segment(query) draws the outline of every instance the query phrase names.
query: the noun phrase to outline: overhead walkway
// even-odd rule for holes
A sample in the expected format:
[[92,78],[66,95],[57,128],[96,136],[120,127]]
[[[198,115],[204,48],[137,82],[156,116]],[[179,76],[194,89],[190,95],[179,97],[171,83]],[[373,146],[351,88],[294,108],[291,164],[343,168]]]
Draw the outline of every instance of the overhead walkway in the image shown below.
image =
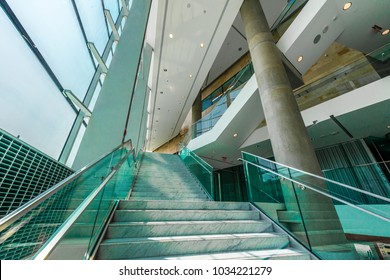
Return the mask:
[[[372,126],[378,125],[378,119],[375,115],[375,111],[380,111],[381,106],[385,106],[389,103],[388,94],[384,89],[388,87],[390,83],[389,70],[386,62],[389,58],[390,51],[390,44],[379,49],[346,65],[332,73],[294,90],[294,94],[301,111],[306,127],[310,127],[314,124],[320,126],[333,124],[330,115],[341,119],[351,128],[353,136],[358,139],[370,136],[366,134],[368,130],[354,129],[357,125],[353,119],[357,118],[347,116],[358,110],[366,110],[364,114],[373,115],[371,119],[366,118],[365,122],[372,122]],[[253,150],[256,145],[263,148],[263,152],[269,149],[269,136],[256,81],[254,74],[246,83],[239,88],[225,92],[224,96],[220,98],[214,109],[191,127],[192,138],[188,143],[188,147],[200,155],[207,157],[215,166],[224,157],[225,164],[221,163],[220,169],[240,164],[236,160],[240,155],[241,150]],[[318,131],[313,137],[317,139],[322,135]],[[231,104],[228,104],[227,99],[232,100]],[[346,134],[345,141],[349,139]]]

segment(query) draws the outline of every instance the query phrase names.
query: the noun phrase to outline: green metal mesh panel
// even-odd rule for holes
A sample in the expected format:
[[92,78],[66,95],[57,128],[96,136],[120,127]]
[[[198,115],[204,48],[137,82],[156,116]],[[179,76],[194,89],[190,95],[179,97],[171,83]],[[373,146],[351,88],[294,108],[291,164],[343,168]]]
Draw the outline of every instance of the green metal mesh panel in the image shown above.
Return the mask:
[[60,181],[73,173],[73,171],[46,155],[24,143],[20,140],[0,130],[0,218],[8,214],[32,199]]

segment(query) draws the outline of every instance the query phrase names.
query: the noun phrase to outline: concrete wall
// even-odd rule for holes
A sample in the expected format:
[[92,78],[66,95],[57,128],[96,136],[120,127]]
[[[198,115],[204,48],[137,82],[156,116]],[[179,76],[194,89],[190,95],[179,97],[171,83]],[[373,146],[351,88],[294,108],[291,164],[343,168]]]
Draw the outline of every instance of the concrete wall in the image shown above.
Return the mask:
[[134,1],[131,7],[129,14],[114,55],[108,72],[98,98],[90,121],[82,141],[73,165],[73,169],[78,169],[95,160],[101,155],[110,151],[121,143],[124,133],[126,121],[136,79],[137,72],[137,68],[140,58],[151,1],[145,0],[143,1]]

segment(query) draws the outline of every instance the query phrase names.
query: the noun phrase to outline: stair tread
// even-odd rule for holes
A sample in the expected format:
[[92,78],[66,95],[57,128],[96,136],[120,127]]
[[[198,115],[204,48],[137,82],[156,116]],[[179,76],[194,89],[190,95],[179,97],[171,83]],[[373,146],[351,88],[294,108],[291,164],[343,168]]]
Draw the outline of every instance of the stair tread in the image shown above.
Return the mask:
[[310,256],[305,252],[290,248],[285,249],[267,250],[251,250],[239,252],[220,253],[206,254],[186,255],[170,256],[166,256],[146,258],[139,258],[145,260],[162,260],[160,259],[169,260],[203,260],[207,259],[218,260],[247,260],[264,259],[281,258],[285,257],[286,258],[294,256],[302,257],[302,259],[310,259]]
[[139,222],[113,222],[108,226],[116,226],[114,227],[121,226],[142,225],[146,226],[151,225],[184,225],[189,224],[187,225],[206,224],[238,224],[236,223],[245,224],[249,223],[252,224],[259,224],[266,223],[271,224],[270,222],[262,220],[215,220],[217,221],[209,220],[211,221],[206,220],[203,220],[199,221],[161,221]]
[[123,210],[117,210],[117,212],[158,212],[158,213],[162,212],[162,211],[166,213],[171,212],[175,213],[192,212],[206,213],[206,212],[210,213],[221,212],[227,213],[225,212],[234,213],[252,213],[255,211],[247,210],[229,210],[219,209],[213,210],[193,209],[186,210],[180,209],[181,210],[171,209],[164,210],[154,209],[125,209]]
[[215,240],[238,239],[264,238],[276,238],[278,237],[287,239],[287,235],[278,233],[237,233],[233,234],[222,234],[200,235],[173,236],[153,237],[146,237],[124,238],[117,238],[107,239],[102,242],[101,245],[119,244],[137,242],[135,243],[141,242],[145,243],[146,242],[181,242]]

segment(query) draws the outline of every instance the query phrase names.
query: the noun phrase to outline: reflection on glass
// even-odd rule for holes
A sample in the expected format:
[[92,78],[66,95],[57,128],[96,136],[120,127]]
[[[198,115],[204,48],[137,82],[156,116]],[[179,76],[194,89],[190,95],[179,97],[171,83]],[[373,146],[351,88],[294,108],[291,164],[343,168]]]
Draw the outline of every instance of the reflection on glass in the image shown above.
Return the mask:
[[1,64],[2,69],[0,77],[0,83],[1,87],[0,94],[0,128],[19,138],[24,141],[54,158],[58,158],[76,116],[75,113],[42,67],[37,59],[1,8],[0,10],[0,36],[7,39],[0,44],[0,52],[3,54]]
[[[36,0],[36,1],[13,0],[8,2],[10,6],[21,23],[28,33],[64,88],[71,90],[81,101],[85,95],[94,72],[94,67],[90,56],[73,6],[71,1]],[[52,11],[61,11],[61,16],[58,16],[58,12]]]
[[93,1],[75,0],[76,4],[78,12],[79,12],[83,27],[85,31],[88,42],[93,42],[99,53],[102,57],[103,52],[108,40],[108,33],[105,16],[104,17],[102,2],[100,1]]
[[215,193],[214,182],[213,167],[206,162],[186,147],[184,147],[179,154],[180,157],[191,172],[195,176],[206,191],[209,196],[212,200],[215,200]]
[[[354,187],[349,186],[291,168],[279,164],[247,153],[243,153],[244,167],[250,201],[302,243],[321,259],[384,259],[387,255],[377,248],[385,248],[390,236],[390,199],[365,192]],[[365,198],[364,202],[354,199],[358,195]],[[370,203],[366,202],[375,197],[375,202]],[[345,189],[350,194],[346,195]]]

